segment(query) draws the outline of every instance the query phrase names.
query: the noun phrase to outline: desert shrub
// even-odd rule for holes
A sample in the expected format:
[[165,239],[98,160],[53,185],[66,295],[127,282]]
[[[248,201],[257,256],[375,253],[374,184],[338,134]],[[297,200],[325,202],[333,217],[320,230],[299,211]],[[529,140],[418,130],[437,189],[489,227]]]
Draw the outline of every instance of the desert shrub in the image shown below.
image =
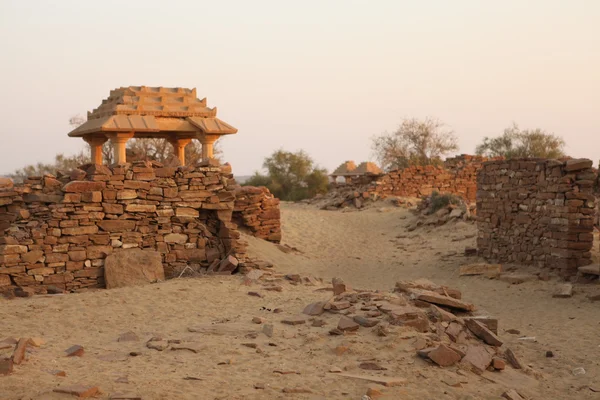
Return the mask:
[[441,194],[436,191],[434,191],[431,195],[429,202],[429,212],[434,213],[437,211],[450,205],[455,205],[464,206],[464,200],[460,197],[456,195],[452,194]]

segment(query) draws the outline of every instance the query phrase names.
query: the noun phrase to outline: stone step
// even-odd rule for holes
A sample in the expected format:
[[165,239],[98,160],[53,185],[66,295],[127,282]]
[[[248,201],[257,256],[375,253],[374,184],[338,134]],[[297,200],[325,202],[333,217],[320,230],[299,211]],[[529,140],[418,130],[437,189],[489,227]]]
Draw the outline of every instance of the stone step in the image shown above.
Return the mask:
[[596,275],[600,276],[600,265],[598,264],[592,264],[594,265],[590,265],[579,267],[578,269],[580,273],[587,274]]

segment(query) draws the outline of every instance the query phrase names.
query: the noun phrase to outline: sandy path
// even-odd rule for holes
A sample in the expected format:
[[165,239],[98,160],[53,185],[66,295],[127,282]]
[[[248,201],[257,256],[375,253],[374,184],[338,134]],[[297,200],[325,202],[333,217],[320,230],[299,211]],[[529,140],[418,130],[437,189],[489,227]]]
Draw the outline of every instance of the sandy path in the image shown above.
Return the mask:
[[[389,289],[400,279],[427,278],[462,290],[464,298],[500,320],[500,337],[544,378],[539,381],[510,370],[496,375],[497,385],[472,374],[462,388],[450,387],[441,381],[457,377],[454,370],[434,367],[415,357],[411,339],[415,332],[403,327],[387,338],[378,337],[369,330],[360,330],[355,337],[328,336],[327,332],[338,323],[335,315],[325,315],[326,327],[314,328],[308,324],[293,327],[281,324],[282,320],[296,315],[310,302],[327,299],[329,295],[309,286],[293,286],[284,282],[283,292],[263,292],[260,285],[242,286],[240,277],[184,278],[146,287],[7,301],[0,299],[0,337],[41,336],[47,343],[30,353],[27,362],[17,367],[13,375],[0,378],[0,399],[72,399],[51,392],[55,387],[80,383],[100,386],[104,398],[118,391],[138,393],[147,399],[360,399],[371,384],[329,374],[332,365],[357,374],[360,361],[372,359],[389,369],[383,373],[408,380],[405,386],[385,389],[388,399],[497,399],[506,387],[518,387],[534,399],[593,399],[599,396],[588,387],[600,388],[599,345],[598,334],[600,315],[595,304],[588,301],[584,294],[598,288],[594,285],[580,286],[572,299],[554,299],[551,295],[556,282],[534,281],[512,286],[498,281],[481,278],[458,278],[458,266],[475,260],[462,257],[463,247],[474,245],[475,226],[466,223],[406,233],[405,225],[414,217],[404,209],[391,209],[344,213],[320,211],[308,206],[283,204],[284,243],[297,247],[304,254],[285,254],[274,245],[248,237],[252,253],[273,262],[279,272],[310,274],[327,278],[339,276],[355,287]],[[145,348],[147,339],[159,335],[196,350],[158,351]],[[259,315],[276,328],[272,339],[259,332],[256,338],[247,335],[262,329],[250,320]],[[63,351],[74,344],[84,345],[87,353],[81,358],[66,358]],[[523,342],[504,331],[511,328],[521,330],[521,336],[535,336],[538,342]],[[117,342],[120,333],[134,331],[141,339],[135,342]],[[285,388],[311,389],[311,394],[282,393]],[[343,343],[350,350],[339,357],[332,350]],[[67,377],[59,378],[45,372],[56,369],[67,371]],[[573,376],[572,369],[584,366],[586,375]],[[248,290],[262,291],[265,298],[248,296]],[[202,333],[189,332],[190,326],[210,329]],[[274,370],[296,371],[301,374],[279,375]],[[554,351],[555,358],[545,358],[546,350]],[[280,315],[268,310],[284,308]],[[127,376],[128,383],[116,381]],[[257,349],[244,346],[253,342]],[[257,383],[266,389],[254,389]]]

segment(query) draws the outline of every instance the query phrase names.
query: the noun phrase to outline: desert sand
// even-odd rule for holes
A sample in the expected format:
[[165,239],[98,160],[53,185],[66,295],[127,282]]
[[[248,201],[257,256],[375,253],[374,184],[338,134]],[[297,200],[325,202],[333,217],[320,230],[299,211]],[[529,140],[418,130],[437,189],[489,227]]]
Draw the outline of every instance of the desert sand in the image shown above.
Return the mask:
[[[600,369],[598,359],[600,352],[598,303],[591,302],[586,295],[599,292],[598,283],[576,285],[573,298],[552,298],[558,279],[552,276],[548,282],[536,279],[515,285],[481,276],[459,278],[458,267],[481,260],[463,255],[465,246],[474,246],[476,229],[473,223],[460,222],[438,227],[422,227],[409,233],[405,227],[416,217],[407,210],[383,204],[361,211],[344,212],[322,211],[309,204],[282,204],[283,243],[298,250],[287,253],[275,245],[248,236],[251,255],[273,263],[278,273],[323,277],[323,286],[293,285],[283,279],[281,292],[265,291],[261,283],[243,284],[242,276],[183,278],[141,287],[0,301],[0,340],[6,337],[39,337],[46,343],[30,351],[25,362],[11,375],[0,378],[0,399],[68,399],[72,396],[52,392],[55,388],[79,384],[99,387],[102,393],[97,398],[109,398],[119,392],[136,394],[145,399],[361,399],[369,387],[383,390],[385,399],[498,399],[507,389],[515,389],[532,399],[600,399]],[[280,321],[299,315],[308,303],[328,299],[332,293],[318,290],[337,276],[356,289],[392,290],[396,281],[423,278],[463,291],[463,299],[475,304],[480,312],[499,319],[499,336],[535,373],[526,374],[509,368],[501,372],[457,374],[457,367],[439,368],[416,356],[413,344],[416,333],[407,327],[396,327],[388,337],[379,337],[368,329],[360,329],[355,335],[331,336],[327,332],[336,325],[339,317],[323,315],[326,325],[317,329],[309,324],[289,326]],[[340,369],[346,373],[378,375],[406,379],[402,386],[387,387],[329,372]],[[174,341],[163,352],[148,348],[145,343],[153,337]],[[357,366],[365,360],[376,361],[385,371],[363,371]],[[84,346],[83,357],[65,357],[65,350],[74,345]],[[118,341],[119,335],[132,331],[140,340]],[[271,338],[262,333],[264,323],[275,327]],[[55,376],[47,371],[64,370],[66,377]],[[518,271],[535,274],[538,270],[519,267]],[[338,345],[348,349],[341,355],[333,351]],[[582,367],[587,373],[575,376],[572,370]],[[262,298],[248,295],[249,290],[262,293]],[[265,319],[263,324],[252,323],[255,316]],[[10,355],[10,350],[0,350],[0,355]],[[535,337],[535,341],[518,339],[522,337]],[[506,330],[519,330],[513,335]],[[554,357],[545,357],[552,350]]]

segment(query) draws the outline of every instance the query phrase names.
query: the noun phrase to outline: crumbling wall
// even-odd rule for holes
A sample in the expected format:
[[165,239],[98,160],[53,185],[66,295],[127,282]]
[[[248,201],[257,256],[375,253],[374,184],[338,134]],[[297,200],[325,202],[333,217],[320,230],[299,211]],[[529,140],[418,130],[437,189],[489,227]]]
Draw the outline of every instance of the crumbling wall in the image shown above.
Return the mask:
[[403,169],[391,171],[373,183],[374,188],[373,192],[380,196],[420,197],[429,195],[434,191],[459,195],[469,202],[474,202],[476,198],[477,187],[476,182],[477,173],[487,159],[479,156],[462,155],[454,158],[450,158],[445,161],[443,166],[413,166]]
[[245,256],[245,244],[239,240],[239,233],[232,219],[236,185],[229,165],[219,166],[203,166],[163,167],[157,163],[138,162],[112,167],[89,165],[68,175],[31,177],[18,187],[5,180],[0,181],[0,286],[12,285],[33,287],[37,292],[44,292],[49,284],[67,290],[104,286],[104,259],[113,252],[134,247],[158,251],[162,256],[167,277],[175,275],[186,266],[191,265],[199,269],[227,269],[229,273],[236,267],[226,263],[218,263],[230,254],[243,261]]
[[275,198],[266,187],[259,187],[245,186],[237,189],[235,193],[236,198],[234,208],[234,222],[239,225],[247,228],[253,236],[266,240],[277,243],[281,241],[280,203],[279,199]]
[[577,273],[577,267],[591,264],[591,249],[593,245],[593,226],[595,218],[595,199],[593,188],[596,175],[590,160],[569,160],[565,161],[534,159],[486,162],[477,177],[477,196],[478,254],[491,261],[534,265],[557,269],[565,276]]

